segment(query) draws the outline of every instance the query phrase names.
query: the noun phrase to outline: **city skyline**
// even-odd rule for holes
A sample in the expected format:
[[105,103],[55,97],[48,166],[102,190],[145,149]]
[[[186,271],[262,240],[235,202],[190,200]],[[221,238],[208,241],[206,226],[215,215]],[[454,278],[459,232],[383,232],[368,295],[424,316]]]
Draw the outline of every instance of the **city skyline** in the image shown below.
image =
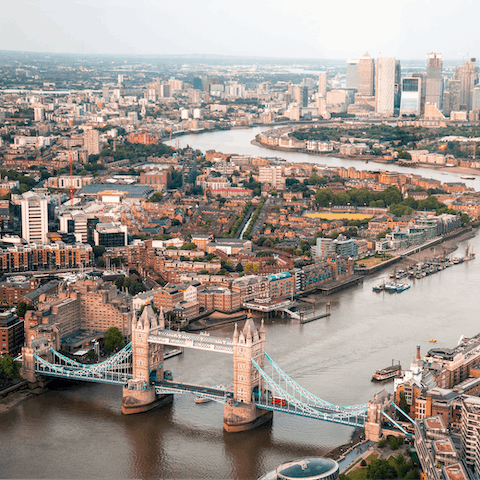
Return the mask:
[[[167,13],[163,6],[140,0],[134,4],[125,1],[113,2],[109,0],[97,4],[90,0],[76,0],[66,4],[57,0],[38,2],[23,0],[4,6],[0,23],[0,45],[5,50],[53,53],[135,55],[202,55],[251,56],[262,58],[315,58],[334,59],[359,57],[367,50],[374,57],[393,56],[397,58],[424,59],[428,51],[442,52],[444,59],[466,59],[473,49],[476,41],[474,19],[480,8],[473,1],[465,0],[453,4],[443,1],[433,3],[429,1],[414,4],[411,0],[399,2],[394,13],[377,0],[368,0],[360,5],[353,2],[343,2],[341,6],[317,4],[302,0],[293,9],[291,3],[284,1],[245,2],[239,9],[215,0],[200,3],[187,1],[181,5],[171,4]],[[436,35],[432,32],[445,32],[443,13],[448,6],[449,19],[462,19],[462,22],[450,22],[447,35]],[[166,14],[173,20],[166,22]],[[365,28],[369,24],[374,28]],[[417,28],[419,21],[422,28]]]

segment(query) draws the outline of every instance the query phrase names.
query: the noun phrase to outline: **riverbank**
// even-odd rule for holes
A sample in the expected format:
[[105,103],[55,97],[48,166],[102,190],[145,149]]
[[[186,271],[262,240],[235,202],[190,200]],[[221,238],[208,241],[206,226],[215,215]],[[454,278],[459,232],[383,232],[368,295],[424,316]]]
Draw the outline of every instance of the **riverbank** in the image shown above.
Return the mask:
[[25,400],[38,393],[34,391],[26,380],[15,379],[14,383],[0,390],[0,414],[6,412],[21,402]]
[[[346,155],[335,152],[310,152],[303,149],[290,148],[286,148],[265,144],[253,138],[250,143],[255,146],[262,148],[279,151],[289,152],[324,157],[363,161],[367,163],[371,162],[375,163],[384,164],[395,165],[396,161],[390,161],[381,159],[377,156],[371,155]],[[455,167],[440,166],[438,165],[427,163],[419,163],[417,166],[419,167],[441,172],[455,173],[465,175],[480,176],[480,170],[472,168],[455,166]],[[416,172],[414,166],[412,173]]]

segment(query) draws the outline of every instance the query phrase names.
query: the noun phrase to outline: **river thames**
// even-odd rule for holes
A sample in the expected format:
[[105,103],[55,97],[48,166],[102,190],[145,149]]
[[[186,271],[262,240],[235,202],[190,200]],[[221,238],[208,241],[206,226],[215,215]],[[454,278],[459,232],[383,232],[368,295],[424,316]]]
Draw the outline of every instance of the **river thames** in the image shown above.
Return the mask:
[[[124,416],[121,412],[121,387],[94,384],[80,384],[69,388],[54,390],[25,401],[0,416],[0,478],[220,478],[255,479],[283,462],[303,456],[319,455],[349,440],[354,429],[276,412],[272,424],[250,432],[227,434],[222,429],[223,406],[215,403],[195,404],[190,395],[177,395],[172,405],[163,409],[135,416]],[[324,310],[326,301],[331,302],[332,313],[330,317],[303,325],[294,320],[277,318],[266,321],[266,350],[279,366],[306,389],[332,403],[346,405],[364,403],[383,388],[392,389],[392,384],[379,385],[369,381],[373,372],[397,359],[405,369],[414,358],[417,344],[421,345],[422,355],[431,347],[430,338],[437,338],[436,346],[455,347],[461,335],[472,336],[480,331],[477,294],[480,277],[480,259],[457,265],[420,280],[411,280],[412,288],[400,294],[372,293],[372,286],[386,277],[387,271],[366,278],[363,284],[328,297],[317,296],[317,307]],[[172,370],[176,380],[213,385],[232,383],[233,370],[231,357],[220,354],[189,350],[166,361],[166,368]],[[247,153],[287,157],[284,153],[260,149],[248,143],[255,134],[255,129],[212,133],[181,138],[182,147],[187,142],[195,148],[243,154]],[[468,242],[479,252],[480,241],[478,236],[459,242],[457,255],[463,255]],[[210,330],[211,336],[232,337],[233,325]],[[326,164],[329,159],[289,153],[301,162],[312,158]],[[424,176],[442,175],[427,169]],[[352,165],[361,168],[363,162],[351,161]],[[345,160],[336,160],[336,164],[346,165]]]

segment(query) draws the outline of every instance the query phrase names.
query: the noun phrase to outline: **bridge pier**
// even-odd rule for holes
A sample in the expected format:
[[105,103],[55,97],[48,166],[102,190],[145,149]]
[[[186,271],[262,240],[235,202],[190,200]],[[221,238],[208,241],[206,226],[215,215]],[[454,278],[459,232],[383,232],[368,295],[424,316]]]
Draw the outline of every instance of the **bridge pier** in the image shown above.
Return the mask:
[[123,388],[122,409],[122,413],[127,415],[132,414],[143,413],[163,406],[173,402],[173,394],[163,395],[157,395],[154,387],[145,385],[147,384],[140,380],[131,380]]
[[254,429],[272,420],[273,416],[273,411],[265,410],[259,408],[254,404],[237,403],[230,405],[226,404],[224,410],[223,427],[226,432],[240,432]]

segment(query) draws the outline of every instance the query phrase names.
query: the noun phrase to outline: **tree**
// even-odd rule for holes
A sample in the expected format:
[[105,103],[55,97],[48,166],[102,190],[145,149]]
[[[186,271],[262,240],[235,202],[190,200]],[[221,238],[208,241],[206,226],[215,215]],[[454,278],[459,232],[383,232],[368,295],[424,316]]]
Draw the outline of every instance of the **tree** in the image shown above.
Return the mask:
[[106,247],[102,245],[98,245],[93,247],[94,257],[97,258],[101,256],[105,253],[106,249]]
[[197,248],[197,246],[196,244],[192,242],[187,242],[189,243],[185,243],[181,248],[181,250],[192,250]]
[[468,214],[463,213],[460,218],[461,218],[461,221],[462,225],[465,225],[469,223],[470,222],[470,218]]
[[[411,413],[410,412],[410,407],[407,402],[405,393],[402,391],[400,393],[399,408],[407,414]],[[399,412],[399,419],[403,421],[408,421],[408,420],[403,414]]]
[[24,317],[27,310],[27,306],[25,302],[24,303],[23,301],[19,303],[17,307],[17,311],[16,312],[18,317],[22,318]]
[[9,380],[16,378],[19,376],[21,366],[19,362],[15,361],[10,355],[6,355],[0,358],[0,382],[4,383]]
[[235,271],[239,273],[242,272],[243,272],[244,269],[242,264],[239,261],[238,264],[236,266]]
[[324,207],[331,203],[333,199],[333,195],[330,189],[319,189],[316,193],[315,195],[316,203],[320,206]]
[[381,480],[386,479],[393,479],[397,478],[397,472],[395,468],[387,460],[381,459],[376,459],[371,461],[371,462],[367,469],[367,478],[372,480],[379,479]]
[[109,352],[113,351],[124,346],[124,340],[123,336],[120,331],[117,327],[110,327],[106,332],[104,338],[105,350]]
[[158,203],[162,200],[163,196],[161,192],[157,192],[153,194],[147,201],[148,202],[154,203]]

